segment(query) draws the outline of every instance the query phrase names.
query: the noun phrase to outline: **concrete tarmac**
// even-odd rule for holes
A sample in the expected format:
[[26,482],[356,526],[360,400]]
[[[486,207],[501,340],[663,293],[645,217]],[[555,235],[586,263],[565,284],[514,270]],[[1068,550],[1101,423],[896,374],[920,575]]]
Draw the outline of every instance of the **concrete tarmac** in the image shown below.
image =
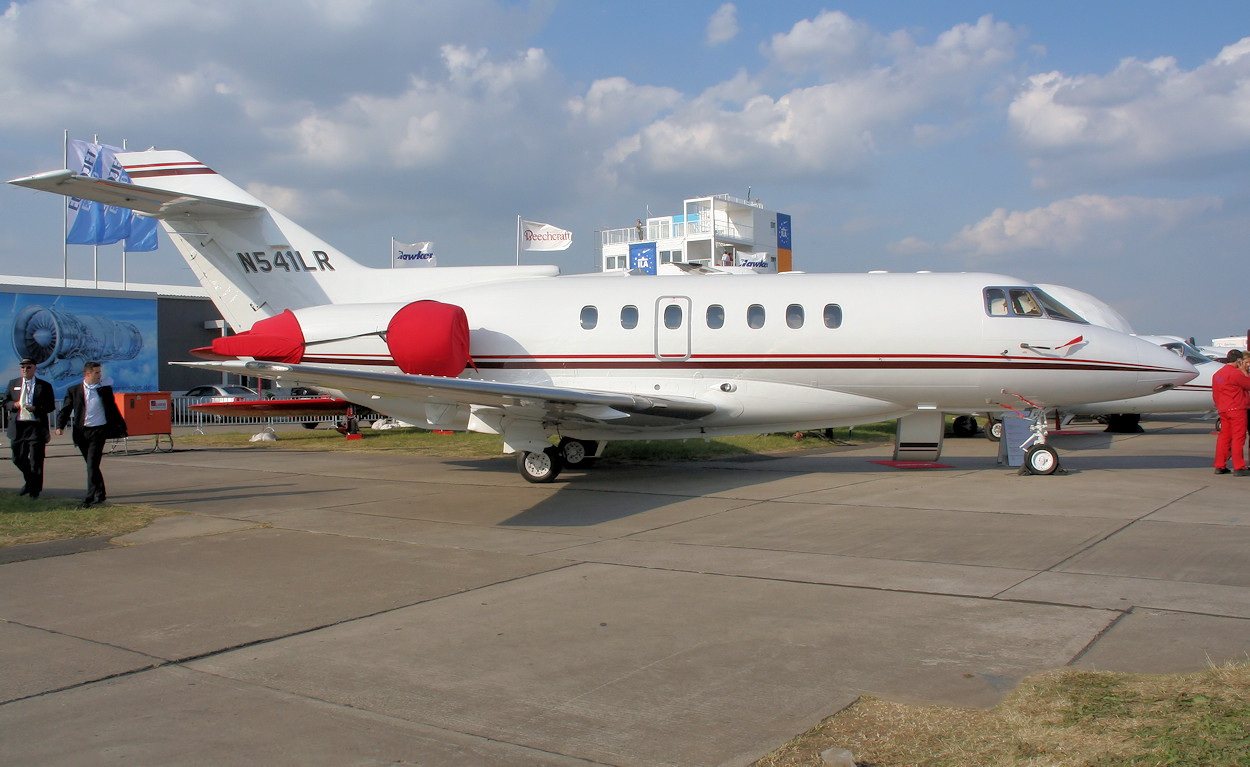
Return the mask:
[[[1107,436],[1095,425],[1055,437],[1067,475],[1025,476],[995,463],[995,446],[984,439],[947,439],[940,469],[901,470],[873,462],[890,458],[889,445],[832,448],[788,456],[686,464],[610,465],[565,473],[552,485],[527,485],[509,458],[467,459],[295,452],[239,447],[106,457],[104,469],[112,502],[149,504],[182,512],[109,544],[29,553],[37,558],[0,563],[0,763],[7,765],[373,765],[745,765],[865,694],[921,704],[988,707],[1002,700],[1026,674],[1066,666],[1150,673],[1184,672],[1247,657],[1250,646],[1250,478],[1212,475],[1211,421],[1148,420],[1146,434]],[[50,449],[45,493],[77,498],[85,483],[83,462],[62,437]],[[7,461],[0,482],[20,484]]]

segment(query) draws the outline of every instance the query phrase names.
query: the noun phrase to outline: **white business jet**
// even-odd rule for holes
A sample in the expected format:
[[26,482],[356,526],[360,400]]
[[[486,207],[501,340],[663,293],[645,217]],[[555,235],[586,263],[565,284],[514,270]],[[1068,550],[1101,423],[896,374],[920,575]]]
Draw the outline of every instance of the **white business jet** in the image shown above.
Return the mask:
[[198,354],[214,360],[190,364],[340,392],[344,398],[411,423],[503,435],[505,453],[518,453],[518,470],[529,482],[550,482],[564,466],[596,457],[607,440],[688,438],[846,426],[899,418],[897,459],[936,460],[941,451],[945,414],[1029,409],[1043,430],[1028,465],[1042,474],[1054,470],[1058,458],[1045,442],[1045,409],[1060,403],[1101,401],[1149,394],[1187,382],[1196,372],[1185,360],[1150,343],[1086,322],[1039,289],[1019,279],[996,274],[908,274],[650,275],[602,274],[561,276],[553,266],[443,267],[403,270],[365,268],[183,152],[150,150],[118,154],[131,183],[97,179],[62,170],[14,180],[13,184],[127,208],[158,219],[237,335],[219,339]]

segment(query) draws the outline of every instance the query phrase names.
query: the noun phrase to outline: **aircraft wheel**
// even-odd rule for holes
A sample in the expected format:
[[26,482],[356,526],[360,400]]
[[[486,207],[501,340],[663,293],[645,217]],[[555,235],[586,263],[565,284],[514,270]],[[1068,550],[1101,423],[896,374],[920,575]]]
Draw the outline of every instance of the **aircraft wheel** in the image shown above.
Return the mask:
[[301,426],[305,429],[312,430],[317,428],[319,422],[315,421],[309,422],[301,422]]
[[1033,445],[1026,454],[1024,464],[1030,473],[1040,475],[1051,475],[1058,469],[1059,459],[1056,451],[1048,445]]
[[975,436],[978,428],[974,417],[967,415],[961,415],[954,418],[952,424],[952,435],[957,438],[970,437]]
[[1002,420],[989,417],[987,421],[985,432],[987,439],[993,442],[997,442],[1001,440],[1003,431]]
[[562,468],[562,461],[559,450],[553,446],[539,452],[533,452],[525,451],[518,454],[517,465],[519,471],[526,481],[533,483],[548,483],[554,480],[559,474]]
[[564,466],[585,468],[591,466],[596,460],[594,453],[598,446],[595,441],[585,441],[568,438],[563,438],[558,446]]

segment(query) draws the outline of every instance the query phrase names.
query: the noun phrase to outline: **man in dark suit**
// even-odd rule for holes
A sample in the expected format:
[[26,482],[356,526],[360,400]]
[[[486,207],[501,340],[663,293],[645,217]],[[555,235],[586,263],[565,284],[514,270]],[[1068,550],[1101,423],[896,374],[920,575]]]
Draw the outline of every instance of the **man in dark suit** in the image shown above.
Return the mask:
[[110,437],[124,436],[125,422],[116,404],[112,388],[101,384],[102,370],[100,362],[90,361],[83,366],[83,383],[70,386],[66,391],[63,403],[57,417],[56,435],[60,435],[72,416],[74,421],[72,439],[82,454],[87,466],[87,495],[83,504],[85,508],[106,501],[105,483],[100,468],[104,445]]
[[23,358],[20,362],[21,376],[10,381],[0,403],[9,416],[7,435],[10,440],[13,464],[22,472],[24,483],[18,494],[38,498],[43,488],[43,473],[46,445],[49,440],[49,416],[55,409],[55,397],[52,385],[48,382],[35,377],[36,364],[31,358]]

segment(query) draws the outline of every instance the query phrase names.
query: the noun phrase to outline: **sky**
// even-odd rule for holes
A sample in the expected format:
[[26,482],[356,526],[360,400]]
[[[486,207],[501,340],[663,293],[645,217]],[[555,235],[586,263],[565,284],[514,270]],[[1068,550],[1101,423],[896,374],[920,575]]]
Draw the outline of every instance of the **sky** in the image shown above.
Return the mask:
[[[441,266],[515,263],[517,215],[573,231],[569,251],[523,255],[524,263],[557,263],[565,273],[593,270],[595,230],[630,226],[638,218],[680,212],[684,198],[723,193],[760,198],[766,208],[793,216],[794,268],[810,272],[986,271],[1079,289],[1109,302],[1140,332],[1194,336],[1201,342],[1250,330],[1250,2],[1105,0],[1098,2],[760,2],[531,0],[213,0],[34,0],[10,3],[0,17],[0,176],[9,179],[63,167],[63,137],[186,151],[364,264],[388,266],[391,241],[432,241]],[[61,198],[6,185],[0,192],[0,273],[59,278],[64,274]],[[190,271],[162,233],[159,251],[126,255],[128,281],[193,284]],[[121,247],[69,246],[70,278],[121,279]]]

